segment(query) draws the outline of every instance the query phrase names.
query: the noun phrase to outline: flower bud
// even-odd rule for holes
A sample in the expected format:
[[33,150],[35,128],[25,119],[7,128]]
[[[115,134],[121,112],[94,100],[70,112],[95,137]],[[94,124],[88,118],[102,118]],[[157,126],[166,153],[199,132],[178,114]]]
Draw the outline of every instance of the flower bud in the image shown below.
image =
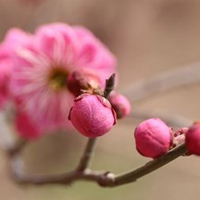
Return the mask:
[[186,136],[185,143],[186,141],[186,145],[189,152],[190,153],[197,155],[200,155],[200,124],[198,123],[195,124],[189,128],[189,129],[185,136]]
[[75,71],[70,74],[67,80],[67,86],[71,93],[73,93],[75,97],[76,97],[82,94],[84,92],[82,91],[87,91],[96,89],[100,88],[100,81],[96,75],[90,71],[84,70],[77,70],[79,71]]
[[146,157],[156,158],[161,156],[165,154],[169,149],[171,144],[172,139],[172,135],[171,130],[163,121],[157,118],[152,118],[147,120],[146,120],[139,124],[137,128],[135,130],[135,135],[136,147],[139,153]]
[[69,115],[69,119],[77,130],[82,134],[88,137],[94,138],[103,135],[109,131],[116,122],[116,119],[115,112],[112,108],[111,105],[107,99],[101,96],[86,93],[76,98],[74,102],[74,106],[71,109]]
[[179,145],[184,143],[185,141],[185,134],[187,133],[188,129],[187,127],[185,127],[178,129],[174,134],[173,143],[173,147],[175,147]]
[[124,117],[130,114],[131,109],[131,105],[129,101],[126,97],[121,94],[114,92],[112,92],[109,96],[108,100],[109,100],[111,104],[117,115],[118,120],[119,119]]

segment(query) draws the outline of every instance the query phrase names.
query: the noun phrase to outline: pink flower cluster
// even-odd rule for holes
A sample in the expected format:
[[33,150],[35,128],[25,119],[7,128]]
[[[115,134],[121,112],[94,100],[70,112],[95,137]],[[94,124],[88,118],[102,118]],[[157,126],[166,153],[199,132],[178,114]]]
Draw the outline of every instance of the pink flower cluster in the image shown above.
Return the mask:
[[[84,28],[79,26],[71,26],[61,23],[55,23],[39,27],[34,34],[28,33],[16,28],[9,30],[0,46],[0,109],[3,109],[7,102],[12,102],[15,106],[15,125],[16,129],[21,136],[28,139],[38,138],[45,133],[56,130],[60,128],[69,128],[71,122],[76,129],[84,136],[94,138],[108,133],[117,120],[126,116],[130,113],[131,106],[128,100],[121,94],[113,92],[108,96],[108,100],[102,96],[105,86],[106,80],[114,73],[116,73],[116,60],[114,56],[91,32]],[[140,123],[135,130],[135,137],[136,147],[139,153],[146,157],[157,158],[165,154],[172,148],[180,144],[185,143],[190,154],[200,155],[200,123],[195,124],[189,128],[182,128],[174,132],[172,128],[168,127],[163,121],[157,118],[153,118]]]
[[13,101],[16,108],[16,127],[22,136],[29,139],[36,138],[41,135],[41,133],[60,128],[65,128],[69,127],[69,122],[67,119],[71,106],[72,108],[74,97],[80,95],[76,93],[85,88],[76,89],[77,82],[74,83],[72,79],[74,72],[82,72],[91,87],[95,86],[103,90],[105,86],[105,81],[112,74],[116,72],[116,60],[113,54],[87,29],[79,26],[71,26],[61,23],[56,23],[42,26],[37,29],[34,34],[28,33],[16,28],[9,30],[4,39],[0,47],[0,105],[1,109],[8,101]]
[[163,155],[169,151],[170,149],[175,147],[181,144],[185,144],[188,151],[187,155],[193,154],[198,155],[200,155],[200,123],[196,123],[190,127],[189,128],[185,127],[181,128],[176,131],[173,131],[173,129],[169,127],[161,120],[157,118],[152,118],[147,120],[146,120],[139,124],[137,128],[135,130],[135,137],[136,147],[139,153],[146,157],[157,158]]

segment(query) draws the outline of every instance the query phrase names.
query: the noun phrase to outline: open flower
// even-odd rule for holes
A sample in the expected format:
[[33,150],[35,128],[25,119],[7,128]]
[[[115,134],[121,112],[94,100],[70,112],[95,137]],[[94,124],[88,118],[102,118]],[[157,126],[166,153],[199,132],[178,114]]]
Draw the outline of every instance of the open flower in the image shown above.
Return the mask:
[[67,81],[67,77],[74,71],[84,69],[96,74],[97,74],[101,87],[104,88],[106,79],[113,73],[115,72],[116,62],[115,58],[109,50],[90,32],[84,28],[80,27],[73,27],[60,23],[56,23],[54,24],[46,25],[39,28],[34,35],[23,33],[27,39],[25,43],[21,41],[21,37],[19,37],[20,42],[16,42],[17,37],[13,37],[15,42],[14,41],[11,49],[12,55],[10,58],[12,60],[14,67],[12,74],[10,89],[11,92],[16,101],[21,103],[17,105],[32,118],[33,121],[44,129],[51,129],[65,127],[68,125],[67,118],[69,110],[73,103],[74,95],[68,90]]
[[4,41],[0,46],[0,108],[7,102],[10,100],[11,96],[9,88],[9,85],[14,64],[13,56],[15,53],[15,49],[16,49],[20,46],[26,45],[29,39],[30,39],[29,35],[18,29],[14,28],[10,30],[9,30],[6,36]]

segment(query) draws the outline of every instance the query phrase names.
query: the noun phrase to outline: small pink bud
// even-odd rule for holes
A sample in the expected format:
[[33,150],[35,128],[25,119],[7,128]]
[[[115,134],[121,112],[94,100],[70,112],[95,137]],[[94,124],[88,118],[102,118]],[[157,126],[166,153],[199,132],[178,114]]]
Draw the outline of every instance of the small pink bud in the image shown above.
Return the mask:
[[69,89],[71,93],[73,93],[76,97],[82,94],[83,94],[83,90],[88,91],[93,89],[97,89],[100,88],[100,81],[96,75],[90,71],[88,70],[77,70],[79,71],[75,71],[70,74],[67,80],[67,84],[68,88]]
[[109,96],[108,100],[109,100],[111,104],[117,115],[118,120],[119,119],[124,117],[130,114],[131,109],[131,105],[129,101],[126,97],[121,94],[114,92],[112,92]]
[[185,140],[187,148],[190,154],[191,153],[196,155],[200,155],[200,125],[199,123],[197,124],[197,123],[195,124],[189,128],[188,132],[186,134],[186,140]]
[[184,143],[185,141],[185,134],[187,133],[188,129],[187,127],[185,127],[178,129],[174,134],[173,143],[173,147],[175,147],[179,145]]
[[103,97],[98,95],[94,95],[86,93],[76,98],[74,102],[74,106],[71,109],[69,115],[69,119],[77,130],[82,134],[88,137],[90,137],[94,138],[103,135],[109,131],[116,122],[116,119],[115,112],[112,108],[111,105],[107,99]]
[[179,129],[174,133],[174,137],[176,137],[180,135],[185,135],[187,132],[189,128],[188,127],[184,127]]
[[165,154],[169,149],[171,144],[172,138],[171,129],[161,120],[157,118],[153,118],[146,120],[139,124],[137,128],[135,130],[135,135],[136,147],[139,153],[146,157],[156,158],[161,156]]

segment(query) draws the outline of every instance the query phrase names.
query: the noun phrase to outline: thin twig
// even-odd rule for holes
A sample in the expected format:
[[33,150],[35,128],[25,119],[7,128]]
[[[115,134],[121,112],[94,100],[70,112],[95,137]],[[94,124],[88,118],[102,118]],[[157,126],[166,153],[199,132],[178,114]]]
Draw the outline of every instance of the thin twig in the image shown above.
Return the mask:
[[7,150],[7,151],[10,157],[11,156],[12,156],[19,153],[24,147],[27,143],[27,140],[22,139],[24,138],[19,138],[15,143],[15,144],[12,148],[8,149]]
[[13,176],[18,183],[34,184],[38,185],[49,184],[70,184],[74,181],[79,180],[83,180],[92,181],[97,183],[101,186],[106,187],[114,187],[129,183],[135,182],[137,179],[141,178],[150,173],[158,169],[172,161],[187,152],[185,144],[183,144],[173,149],[163,156],[147,163],[144,165],[136,169],[126,173],[119,175],[115,175],[112,173],[107,172],[95,171],[87,169],[83,171],[74,171],[58,175],[44,176],[30,175],[24,174],[22,168],[21,164],[21,160],[16,156],[12,158],[12,168]]
[[136,120],[145,120],[154,117],[160,118],[164,121],[170,126],[176,128],[186,127],[191,125],[193,122],[193,121],[184,117],[170,112],[162,111],[143,111],[133,110],[127,118],[127,119],[130,118]]
[[89,166],[92,156],[96,142],[96,138],[90,138],[90,140],[89,138],[85,149],[82,156],[78,167],[77,166],[77,171],[83,171],[88,168],[89,168]]
[[14,140],[12,133],[12,129],[7,125],[6,120],[5,113],[0,113],[0,122],[1,126],[0,135],[1,139],[0,141],[3,148],[6,153],[10,156],[18,152],[23,148],[27,141],[21,138],[16,139],[18,140]]
[[5,114],[1,112],[0,113],[0,121],[1,127],[0,134],[1,138],[0,142],[3,149],[7,152],[8,152],[15,146],[15,142],[13,138],[13,136],[11,132],[11,128],[6,124]]
[[142,177],[158,169],[172,161],[182,155],[186,153],[187,151],[185,144],[183,144],[173,149],[163,156],[147,163],[144,165],[136,169],[126,173],[116,176],[113,183],[110,185],[108,186],[114,187],[112,186],[117,186],[133,182]]
[[121,91],[130,101],[137,101],[142,100],[148,97],[158,93],[164,92],[170,89],[176,88],[177,87],[186,86],[200,81],[200,62],[192,64],[176,69],[175,69],[156,75],[151,78],[143,80],[138,81],[132,84]]
[[98,182],[107,178],[108,180],[110,176],[107,177],[108,172],[100,171],[93,171],[89,169],[85,169],[84,171],[78,171],[76,170],[65,173],[54,175],[46,175],[48,176],[42,175],[36,175],[24,173],[23,164],[21,159],[18,155],[14,155],[11,160],[11,164],[12,170],[11,169],[12,175],[11,173],[12,176],[18,183],[25,184],[43,185],[48,184],[63,184],[65,185],[70,184],[78,179],[81,180],[93,181]]

